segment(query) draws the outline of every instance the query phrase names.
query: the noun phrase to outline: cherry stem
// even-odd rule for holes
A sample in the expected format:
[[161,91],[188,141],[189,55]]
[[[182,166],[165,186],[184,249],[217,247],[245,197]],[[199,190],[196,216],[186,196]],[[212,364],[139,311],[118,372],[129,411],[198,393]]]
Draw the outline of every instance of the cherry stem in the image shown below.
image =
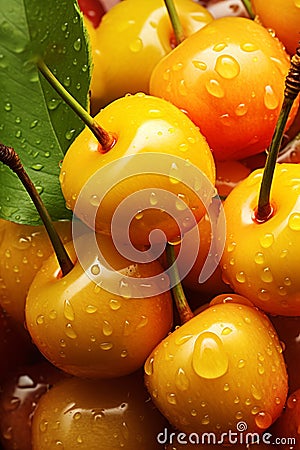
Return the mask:
[[256,212],[256,219],[260,222],[265,222],[272,215],[272,208],[270,200],[270,196],[273,177],[282,140],[288,117],[294,101],[300,91],[300,46],[299,44],[296,54],[292,57],[291,64],[285,83],[284,99],[279,116],[268,152],[259,194],[258,206]]
[[54,75],[45,63],[41,59],[37,61],[38,69],[53,88],[70,107],[85,124],[89,128],[96,138],[101,146],[103,151],[107,151],[112,148],[115,142],[115,138],[108,132],[101,127],[97,122],[82,106],[64,87]]
[[173,268],[170,272],[170,279],[172,287],[172,291],[174,298],[177,310],[180,318],[181,324],[183,324],[195,316],[194,315],[190,308],[182,287],[181,281],[176,262],[175,252],[174,249],[174,245],[168,243],[166,249],[166,253],[167,259],[169,266]]
[[250,19],[255,19],[255,15],[252,9],[251,2],[250,0],[242,0],[242,2],[246,11],[248,14]]
[[185,38],[182,25],[181,23],[176,9],[173,0],[164,0],[171,22],[173,29],[175,35],[176,45],[179,45]]
[[72,262],[53,224],[50,216],[39,194],[22,164],[18,155],[13,148],[4,145],[0,142],[0,158],[1,162],[8,166],[18,177],[22,183],[33,202],[47,231],[49,237],[55,251],[63,276],[67,275],[74,267]]

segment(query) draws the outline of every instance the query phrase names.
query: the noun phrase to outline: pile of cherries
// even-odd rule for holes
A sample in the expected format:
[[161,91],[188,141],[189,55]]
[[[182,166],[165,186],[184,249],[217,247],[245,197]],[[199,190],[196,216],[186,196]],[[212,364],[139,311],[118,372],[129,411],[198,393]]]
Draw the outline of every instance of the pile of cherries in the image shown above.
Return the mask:
[[[168,12],[163,0],[126,0],[119,2],[79,0],[91,46],[93,65],[90,108],[100,134],[87,127],[71,144],[63,160],[59,180],[67,208],[73,211],[77,219],[53,223],[63,247],[59,257],[54,251],[45,228],[0,220],[0,355],[0,440],[3,450],[70,450],[159,449],[260,448],[300,449],[300,388],[298,363],[300,335],[300,198],[299,97],[295,91],[300,88],[300,52],[298,45],[300,26],[300,3],[296,0],[274,0],[271,6],[263,0],[249,2],[176,0]],[[126,234],[123,229],[127,211],[121,210],[113,235],[110,229],[119,206],[140,192],[147,192],[147,207],[142,202],[132,216]],[[284,136],[280,134],[273,172],[271,157],[276,151],[276,131],[285,113]],[[209,259],[214,268],[203,283],[198,279]],[[168,248],[151,259],[152,252],[161,247],[161,235]],[[168,212],[173,201],[177,217]],[[134,250],[129,257],[127,237]],[[288,74],[294,81],[286,86]],[[101,259],[95,248],[101,249]]]

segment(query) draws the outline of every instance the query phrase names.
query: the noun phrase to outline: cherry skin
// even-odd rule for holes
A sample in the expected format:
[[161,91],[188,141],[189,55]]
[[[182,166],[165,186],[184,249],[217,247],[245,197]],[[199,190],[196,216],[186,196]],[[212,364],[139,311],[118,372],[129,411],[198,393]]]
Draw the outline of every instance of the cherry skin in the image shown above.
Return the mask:
[[[206,210],[193,185],[190,187],[176,178],[185,175],[191,165],[198,170],[201,177],[199,189],[200,194],[204,176],[213,186],[215,181],[215,165],[209,146],[197,128],[185,114],[173,105],[165,100],[141,94],[120,98],[106,107],[96,116],[96,120],[104,129],[109,131],[116,139],[115,145],[104,153],[90,129],[85,129],[68,149],[62,164],[60,176],[61,187],[68,207],[74,211],[80,195],[82,207],[76,209],[76,215],[86,224],[100,233],[110,234],[113,216],[122,202],[138,193],[142,193],[149,189],[154,190],[154,200],[150,191],[144,199],[147,205],[140,212],[140,202],[135,202],[136,214],[129,225],[130,242],[134,245],[149,245],[149,236],[152,230],[161,229],[168,241],[179,240],[181,225],[166,212],[170,202],[165,207],[161,207],[155,189],[174,194],[172,205],[184,222],[185,214],[184,208],[177,206],[179,199],[186,204],[197,222],[204,216]],[[99,191],[104,182],[100,182],[100,188],[95,187],[93,175],[102,180],[106,177],[109,187],[101,199]],[[117,230],[122,231],[127,223],[126,217],[119,219]],[[194,225],[191,221],[182,225],[187,232]],[[111,181],[115,173],[119,182]],[[208,194],[210,198],[215,194],[212,192]],[[153,161],[158,161],[152,169]],[[194,183],[190,176],[188,182]],[[164,170],[162,161],[166,161]],[[141,174],[141,168],[146,171]],[[101,169],[101,176],[97,175]]]
[[86,380],[75,378],[63,381],[57,384],[42,397],[39,402],[33,418],[33,427],[32,450],[50,450],[61,445],[64,450],[70,450],[82,448],[92,450],[116,450],[122,448],[126,450],[151,450],[162,449],[155,439],[157,435],[167,424],[165,418],[155,409],[143,384],[143,375],[139,372],[129,376],[111,380]]
[[102,16],[105,14],[105,10],[103,5],[101,1],[99,0],[78,0],[78,3],[80,8],[84,15],[92,24],[95,29],[99,26]]
[[267,221],[260,223],[256,221],[255,216],[263,170],[259,169],[253,172],[232,191],[224,202],[224,208],[226,219],[227,234],[225,247],[221,262],[224,281],[228,282],[234,291],[249,298],[255,305],[272,314],[287,316],[300,316],[300,280],[296,269],[300,263],[300,257],[298,249],[300,244],[299,185],[300,165],[292,164],[278,164],[275,170],[272,186],[271,203],[273,214]]
[[223,295],[215,298],[209,307],[167,336],[150,355],[145,364],[145,382],[155,404],[175,428],[186,433],[195,433],[214,432],[218,436],[232,428],[241,420],[247,423],[249,432],[261,433],[275,421],[282,411],[287,396],[287,378],[285,365],[279,341],[272,324],[264,314],[252,306],[248,300],[239,296],[229,296]]
[[294,0],[274,0],[271,8],[267,3],[262,0],[253,0],[251,1],[254,12],[258,15],[258,18],[266,28],[271,28],[286,47],[288,52],[292,55],[295,53],[299,40],[299,32],[300,12],[299,3]]
[[[153,348],[164,338],[171,328],[173,317],[171,293],[167,290],[159,294],[143,298],[144,292],[135,282],[161,273],[162,269],[159,263],[155,261],[143,264],[134,264],[124,258],[118,253],[109,237],[99,236],[99,245],[108,262],[114,269],[97,282],[91,279],[91,274],[102,274],[105,266],[94,262],[96,257],[89,239],[84,234],[82,238],[86,250],[84,255],[93,261],[86,271],[78,260],[73,269],[63,277],[59,276],[59,267],[55,256],[50,256],[34,279],[28,294],[26,304],[26,324],[34,342],[45,357],[62,370],[74,375],[91,378],[102,378],[117,377],[131,373],[140,368]],[[73,262],[77,260],[73,244],[69,242],[67,249]],[[106,283],[116,272],[121,276],[107,288]],[[125,276],[129,277],[127,282]]]
[[27,365],[19,368],[15,368],[2,386],[0,398],[0,440],[5,450],[32,450],[31,439],[31,423],[33,414],[40,397],[51,387],[58,381],[67,377],[65,373],[57,369],[52,365],[47,362],[43,361],[31,365]]
[[[174,43],[173,32],[166,8],[162,0],[130,0],[125,2],[121,2],[111,8],[103,18],[98,28],[95,28],[89,20],[85,20],[91,43],[93,66],[91,85],[91,101],[93,112],[95,113],[112,101],[128,93],[149,92],[149,80],[153,69],[160,59],[172,50]],[[175,2],[185,35],[188,36],[212,21],[212,16],[204,7],[190,0],[176,0]]]
[[[34,277],[44,261],[48,258],[53,251],[49,238],[44,227],[19,224],[3,220],[0,220],[0,233],[1,237],[0,244],[0,304],[11,316],[23,326],[25,318],[25,303],[27,292]],[[55,226],[63,242],[65,243],[71,240],[71,222],[67,221],[55,222]]]
[[[267,30],[252,20],[240,17],[225,17],[215,20],[189,37],[158,63],[152,73],[150,81],[150,93],[168,100],[185,111],[198,127],[208,141],[216,160],[239,159],[264,151],[270,144],[283,100],[285,77],[289,69],[289,57],[279,42],[269,34]],[[297,111],[297,103],[295,103],[287,126],[290,125]]]
[[[232,290],[222,279],[222,272],[219,264],[208,279],[203,283],[199,283],[199,276],[206,261],[209,256],[212,234],[212,228],[210,218],[207,214],[199,221],[198,226],[199,236],[200,236],[198,253],[195,261],[191,269],[186,276],[182,277],[182,283],[185,289],[191,290],[189,297],[189,304],[191,294],[196,300],[195,293],[201,294],[195,302],[194,307],[199,306],[199,303],[210,300],[215,296],[222,293],[231,292]],[[249,175],[250,171],[245,165],[238,161],[216,161],[216,186],[218,194],[221,198],[226,197],[233,188],[241,181]],[[195,240],[192,234],[188,232],[183,237],[181,243],[175,246],[175,253],[178,254],[181,245],[189,247],[192,249],[195,245]],[[181,273],[189,262],[187,258],[183,258],[177,262],[179,273]],[[213,200],[211,206],[216,211],[212,216],[216,221],[218,216],[219,200]]]

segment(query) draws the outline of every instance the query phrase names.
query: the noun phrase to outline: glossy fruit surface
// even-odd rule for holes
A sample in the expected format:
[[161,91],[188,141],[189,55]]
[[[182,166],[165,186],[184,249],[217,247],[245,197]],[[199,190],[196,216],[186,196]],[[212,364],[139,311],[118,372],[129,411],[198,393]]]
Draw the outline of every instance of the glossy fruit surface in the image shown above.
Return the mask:
[[[18,224],[0,219],[0,304],[13,318],[23,325],[24,321],[25,300],[30,285],[35,275],[44,261],[53,251],[49,238],[44,227]],[[65,221],[55,223],[57,231],[64,243],[71,240],[71,222]]]
[[251,0],[252,6],[254,11],[258,16],[258,18],[262,23],[266,27],[273,29],[277,36],[286,47],[288,52],[292,55],[296,52],[296,48],[299,41],[300,6],[299,1],[295,0],[272,0],[272,7],[263,0]]
[[255,213],[262,176],[262,169],[253,172],[230,193],[224,203],[224,209],[226,217],[227,236],[225,248],[221,262],[224,280],[230,284],[234,291],[249,298],[254,304],[269,313],[288,316],[300,316],[300,280],[296,269],[300,263],[299,247],[300,243],[300,205],[299,188],[300,166],[296,164],[278,164],[274,175],[271,195],[272,215],[266,222],[258,223],[255,219]]
[[78,3],[80,8],[84,15],[92,24],[95,29],[99,26],[101,19],[105,12],[105,10],[101,0],[78,0]]
[[40,400],[33,419],[33,450],[48,450],[61,447],[65,450],[81,449],[92,450],[116,450],[122,448],[126,450],[151,450],[162,449],[155,439],[158,432],[166,426],[166,421],[154,407],[143,384],[141,373],[113,380],[89,381],[75,378],[58,383]]
[[[152,74],[150,82],[150,93],[168,100],[187,112],[188,116],[199,126],[200,130],[206,138],[217,160],[241,159],[264,150],[270,144],[283,99],[285,77],[289,68],[289,59],[280,42],[272,37],[265,28],[249,19],[238,17],[225,17],[215,20],[188,38],[158,63]],[[296,103],[290,118],[295,116],[297,109]]]
[[[102,250],[107,256],[106,261],[121,275],[114,284],[114,292],[101,287],[102,280],[97,283],[90,278],[91,274],[98,274],[104,271],[104,266],[95,262],[96,256],[90,248],[88,239],[84,235],[83,239],[86,247],[86,255],[90,255],[92,264],[85,272],[78,260],[72,270],[64,277],[59,276],[59,267],[56,259],[53,255],[44,264],[31,285],[26,302],[26,324],[34,342],[47,359],[59,368],[74,375],[91,378],[116,377],[131,373],[141,367],[148,355],[161,339],[165,337],[172,325],[172,300],[169,291],[147,298],[138,298],[137,291],[134,298],[131,292],[132,287],[126,280],[125,275],[134,281],[153,275],[161,273],[161,265],[155,261],[148,264],[134,264],[123,258],[115,251],[111,240],[104,236],[100,237]],[[71,243],[66,247],[73,261],[77,258]],[[115,274],[113,270],[109,276],[113,279]]]
[[[92,75],[91,88],[93,109],[97,111],[110,102],[128,93],[149,92],[149,80],[153,69],[160,59],[172,50],[174,46],[174,38],[170,20],[163,0],[128,0],[119,3],[109,10],[103,18],[99,26],[96,30],[89,21],[85,21],[91,42],[92,56],[94,66]],[[186,37],[190,35],[211,21],[212,17],[206,9],[192,0],[174,0]]]
[[0,398],[0,440],[5,450],[32,450],[31,439],[31,423],[33,414],[40,397],[54,384],[60,380],[66,378],[66,374],[60,371],[50,364],[46,362],[41,362],[24,366],[13,370],[2,387]]
[[247,299],[236,296],[220,296],[215,299],[209,307],[177,329],[160,343],[147,359],[145,366],[145,381],[153,400],[157,406],[175,428],[186,433],[199,433],[212,432],[219,436],[230,429],[235,431],[239,421],[246,422],[248,432],[262,432],[270,426],[280,414],[283,408],[287,393],[287,378],[284,360],[278,338],[271,323],[265,315],[251,305]]
[[[184,204],[177,206],[181,199],[191,210],[196,221],[203,217],[205,210],[203,203],[199,198],[203,188],[204,178],[213,185],[215,181],[215,165],[209,146],[197,128],[186,115],[173,105],[164,100],[142,94],[127,96],[115,101],[102,110],[96,117],[97,122],[105,129],[115,135],[116,143],[108,152],[102,152],[97,140],[89,130],[85,129],[70,147],[62,163],[60,179],[63,194],[67,204],[73,211],[78,204],[78,196],[82,205],[75,214],[90,227],[101,233],[110,234],[113,216],[123,201],[133,201],[129,206],[135,210],[132,220],[128,225],[131,242],[136,245],[149,245],[149,235],[151,231],[158,228],[164,232],[168,242],[180,237],[180,225],[167,213],[170,202],[175,214],[182,215],[182,221],[186,218]],[[188,172],[192,166],[199,171],[200,180],[194,180],[192,176],[187,176],[189,185],[180,181]],[[120,217],[116,231],[122,232],[127,225],[128,206]],[[160,197],[154,190],[159,189],[164,194],[174,194],[173,200],[168,200],[164,208],[159,202]],[[140,194],[144,196],[142,201],[133,200]],[[102,194],[105,181],[108,189]],[[185,231],[193,226],[185,224]],[[215,194],[211,191],[210,198]]]

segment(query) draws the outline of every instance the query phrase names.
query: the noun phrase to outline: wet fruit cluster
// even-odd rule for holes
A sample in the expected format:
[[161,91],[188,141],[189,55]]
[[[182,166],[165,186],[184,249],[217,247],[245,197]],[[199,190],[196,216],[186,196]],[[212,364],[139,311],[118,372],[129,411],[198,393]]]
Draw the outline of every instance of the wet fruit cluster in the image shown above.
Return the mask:
[[[52,223],[19,158],[9,144],[0,142],[1,161],[18,175],[42,217],[43,227],[7,221],[4,205],[0,205],[0,407],[0,450],[118,450],[157,450],[232,448],[236,449],[277,448],[283,450],[300,449],[299,321],[300,317],[300,174],[299,131],[300,51],[297,47],[300,18],[300,4],[296,1],[275,1],[273,13],[265,2],[200,1],[186,0],[165,1],[129,0],[123,1],[77,0],[73,6],[81,13],[93,65],[90,92],[90,111],[84,113],[74,98],[69,104],[87,124],[83,131],[71,142],[60,164],[59,187],[72,219]],[[43,61],[36,61],[40,75],[68,102],[68,83],[61,84]],[[282,15],[289,24],[289,32],[276,19]]]

